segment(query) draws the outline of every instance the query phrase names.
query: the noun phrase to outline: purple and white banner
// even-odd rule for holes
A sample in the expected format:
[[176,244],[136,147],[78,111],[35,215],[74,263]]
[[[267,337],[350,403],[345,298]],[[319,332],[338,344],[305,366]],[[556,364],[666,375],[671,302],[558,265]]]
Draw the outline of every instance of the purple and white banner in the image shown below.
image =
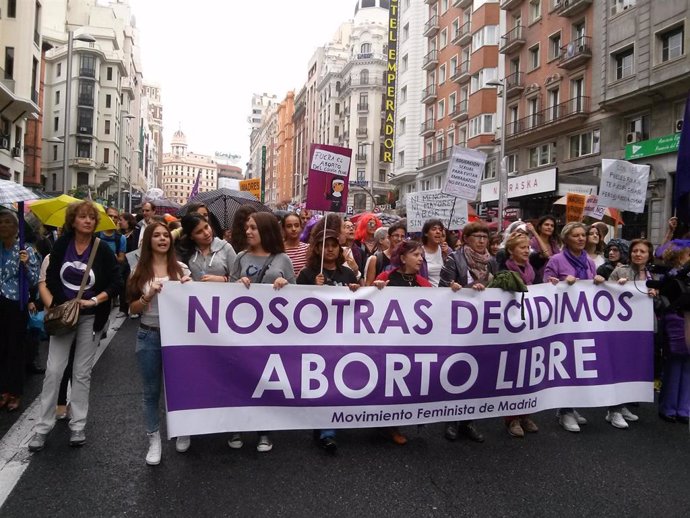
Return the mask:
[[269,285],[253,285],[168,282],[159,299],[169,437],[236,431],[371,427],[405,425],[521,414],[559,407],[601,407],[629,401],[653,402],[653,301],[637,290],[611,283],[598,287],[588,283],[531,286],[524,299],[524,321],[521,314],[521,296],[496,289],[452,291],[448,289],[362,288],[354,294],[345,288],[289,285],[277,292]]

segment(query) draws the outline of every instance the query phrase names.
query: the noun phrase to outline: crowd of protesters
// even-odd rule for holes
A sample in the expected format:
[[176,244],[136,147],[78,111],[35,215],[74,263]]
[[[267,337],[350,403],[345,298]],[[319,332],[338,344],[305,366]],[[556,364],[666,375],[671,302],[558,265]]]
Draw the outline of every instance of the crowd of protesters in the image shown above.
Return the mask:
[[[51,338],[37,424],[28,449],[42,450],[57,419],[69,417],[70,445],[84,445],[90,383],[95,351],[114,304],[120,309],[119,318],[139,318],[135,350],[144,386],[144,424],[148,435],[147,464],[159,464],[162,453],[159,412],[162,383],[161,341],[157,297],[167,281],[261,283],[280,289],[293,283],[357,291],[360,286],[393,286],[485,290],[502,270],[515,272],[526,286],[542,283],[608,282],[633,283],[658,300],[657,290],[646,288],[646,282],[657,277],[650,267],[656,260],[677,271],[690,261],[690,240],[678,239],[681,228],[673,218],[664,244],[655,256],[652,244],[646,240],[606,239],[610,228],[603,224],[568,223],[559,230],[555,216],[547,215],[534,222],[515,222],[500,236],[481,220],[469,223],[459,232],[450,232],[439,218],[426,221],[420,234],[408,233],[404,219],[385,228],[375,214],[364,214],[356,223],[331,213],[324,219],[302,213],[276,215],[244,206],[237,211],[231,228],[223,230],[204,204],[197,204],[181,218],[155,216],[155,204],[145,202],[140,219],[108,208],[107,215],[119,226],[117,231],[93,233],[101,215],[89,200],[69,206],[65,226],[51,248],[41,253],[31,244],[19,250],[17,217],[10,211],[0,211],[0,239],[2,243],[2,276],[0,280],[0,306],[11,325],[0,338],[0,406],[14,412],[21,404],[25,357],[23,345],[29,317],[38,304],[47,307],[75,298],[92,249],[96,249],[90,279],[79,303],[81,310],[75,331]],[[675,311],[657,312],[657,371],[661,380],[658,413],[663,421],[687,423],[690,410],[690,348],[685,339],[684,315]],[[474,421],[446,422],[444,436],[451,441],[461,436],[480,443],[485,439]],[[603,417],[614,427],[622,430],[638,419],[632,403],[609,407]],[[519,438],[540,430],[529,414],[505,417],[506,433]],[[558,422],[567,432],[579,432],[587,419],[574,408],[562,408],[557,411]],[[313,437],[327,452],[336,450],[336,430],[316,430]],[[25,269],[33,298],[26,304],[20,298],[18,286],[19,270]],[[269,433],[257,430],[257,451],[266,453],[274,447]],[[397,427],[379,430],[397,444],[406,444],[406,437]],[[177,437],[176,448],[181,453],[190,448],[191,437]],[[228,438],[230,448],[241,448],[245,442],[238,432]],[[67,412],[64,387],[71,382],[72,389]]]

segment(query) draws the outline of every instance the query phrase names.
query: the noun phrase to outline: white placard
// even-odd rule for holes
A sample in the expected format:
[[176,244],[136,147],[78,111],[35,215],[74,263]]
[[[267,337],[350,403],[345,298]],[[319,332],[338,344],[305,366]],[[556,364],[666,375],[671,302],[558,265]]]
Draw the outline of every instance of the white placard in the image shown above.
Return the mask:
[[[466,200],[443,194],[440,189],[437,189],[407,194],[406,198],[407,216],[407,228],[408,232],[420,232],[426,220],[434,218],[440,219],[448,229],[453,230],[461,229],[468,221],[468,208]],[[452,221],[449,221],[452,211]]]
[[448,164],[446,183],[442,191],[445,194],[472,201],[476,200],[485,166],[487,155],[483,152],[454,145],[452,154]]
[[310,169],[326,173],[335,174],[341,176],[345,176],[349,174],[350,157],[323,149],[316,148],[314,152]]
[[621,160],[602,159],[602,174],[599,192],[599,204],[606,207],[619,209],[639,213],[643,213],[646,198],[650,169],[649,165],[639,165]]
[[587,198],[584,212],[584,216],[588,216],[598,220],[602,220],[605,213],[606,208],[598,204],[598,195],[589,195]]

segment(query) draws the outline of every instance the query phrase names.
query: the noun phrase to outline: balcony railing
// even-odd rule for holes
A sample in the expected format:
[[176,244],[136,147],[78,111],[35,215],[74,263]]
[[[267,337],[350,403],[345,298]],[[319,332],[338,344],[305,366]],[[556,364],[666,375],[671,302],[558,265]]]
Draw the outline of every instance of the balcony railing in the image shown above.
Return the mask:
[[367,112],[369,111],[369,107],[368,103],[359,103],[358,102],[357,107],[358,112],[363,113]]
[[431,84],[424,89],[422,93],[422,102],[425,103],[433,101],[437,98],[437,88],[436,84]]
[[568,17],[574,16],[580,14],[591,6],[593,0],[561,0],[557,13],[559,16]]
[[546,126],[584,117],[588,116],[590,109],[590,97],[581,96],[552,106],[518,120],[510,122],[506,125],[506,138],[513,138],[518,136],[523,133],[546,127]]
[[468,21],[460,27],[452,37],[451,44],[456,45],[465,45],[471,41],[471,22]]
[[428,54],[424,56],[422,68],[425,69],[433,68],[438,62],[438,50],[431,50]]
[[567,69],[574,68],[591,59],[592,55],[591,42],[592,44],[592,38],[586,36],[582,36],[560,48],[560,56],[558,64],[559,67]]
[[524,82],[524,73],[517,71],[505,77],[505,84],[507,96],[510,97],[521,93],[525,89]]
[[428,37],[433,37],[438,33],[439,29],[439,19],[438,15],[434,15],[425,23],[423,36]]
[[501,37],[501,45],[499,51],[502,53],[508,53],[518,49],[523,45],[524,45],[526,41],[523,35],[523,25],[518,25]]
[[452,112],[449,115],[452,120],[462,120],[467,118],[468,112],[468,100],[465,99],[458,102],[455,105]]
[[367,154],[365,153],[357,153],[355,156],[356,163],[357,162],[366,162],[367,160]]
[[15,80],[13,80],[12,76],[9,76],[0,66],[0,83],[1,83],[9,90],[13,93],[14,93],[15,87]]
[[470,78],[469,71],[469,60],[461,63],[457,66],[455,73],[451,77],[451,81],[461,83]]
[[366,138],[368,134],[368,129],[366,128],[357,128],[356,131],[356,136],[359,138]]
[[86,67],[81,67],[80,70],[79,75],[83,77],[86,77],[95,78],[95,69]]
[[419,167],[422,168],[431,166],[439,163],[449,159],[452,153],[452,147],[449,147],[442,150],[438,151],[419,160]]
[[452,5],[455,7],[463,8],[463,9],[468,7],[472,4],[472,0],[454,0]]
[[421,123],[421,126],[420,135],[424,136],[430,133],[434,133],[435,132],[435,128],[434,126],[435,122],[432,118]]

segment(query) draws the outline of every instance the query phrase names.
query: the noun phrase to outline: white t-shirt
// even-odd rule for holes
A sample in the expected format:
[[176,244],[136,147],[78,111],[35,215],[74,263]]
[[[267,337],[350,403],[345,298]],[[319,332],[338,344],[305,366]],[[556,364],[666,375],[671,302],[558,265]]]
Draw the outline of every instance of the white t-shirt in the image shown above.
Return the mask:
[[443,262],[442,249],[440,245],[435,253],[430,253],[425,247],[424,249],[428,272],[429,280],[433,287],[438,287],[440,279],[440,274],[443,267]]

